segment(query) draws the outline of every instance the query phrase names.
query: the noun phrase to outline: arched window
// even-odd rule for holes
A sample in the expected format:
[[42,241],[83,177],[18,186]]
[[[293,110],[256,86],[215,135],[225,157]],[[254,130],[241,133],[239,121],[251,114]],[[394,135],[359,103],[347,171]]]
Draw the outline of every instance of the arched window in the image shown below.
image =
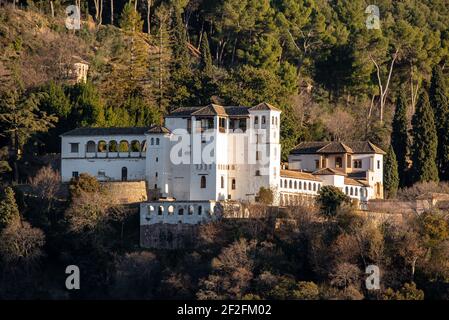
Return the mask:
[[178,211],[178,215],[183,215],[184,213],[184,209],[183,208],[179,208]]
[[150,144],[153,145],[154,145],[154,138],[151,138],[150,140]]
[[156,138],[156,145],[159,145],[160,143],[160,139],[158,138]]
[[254,120],[254,124],[255,128],[257,124],[258,126],[259,118],[258,116],[257,116],[255,116]]
[[304,190],[307,190],[307,184],[308,183],[304,182]]
[[225,177],[221,176],[221,188],[224,188],[224,178]]
[[336,157],[335,162],[335,167],[338,168],[342,168],[342,158],[340,157]]
[[347,186],[345,189],[345,193],[348,194],[349,194],[349,190]]
[[106,141],[102,140],[98,142],[98,147],[97,145],[98,149],[97,147],[98,152],[102,153],[107,151],[107,145]]
[[122,167],[121,172],[121,180],[123,181],[127,181],[128,177],[128,172],[127,167]]
[[159,206],[158,211],[158,215],[162,215],[164,210],[164,207],[163,206]]
[[122,140],[121,142],[120,140],[119,148],[119,152],[129,152],[129,145],[128,141],[124,140]]
[[316,191],[316,183],[314,183],[313,186],[313,191]]
[[277,127],[278,123],[278,119],[279,118],[275,117],[275,124]]
[[358,188],[356,188],[354,189],[355,193],[355,196],[358,196]]
[[283,181],[281,178],[280,183],[280,188],[284,187],[283,186]]
[[86,147],[86,152],[89,153],[94,153],[96,149],[96,145],[94,141],[88,141]]
[[200,206],[202,205],[198,206],[198,215],[201,215],[202,213],[202,206]]
[[191,215],[194,213],[194,208],[191,204],[189,207],[188,214]]
[[309,183],[308,190],[311,191],[312,189],[312,185],[310,181]]
[[232,190],[235,190],[236,188],[236,180],[234,179],[232,179],[232,183],[231,186]]
[[272,116],[272,125],[274,125],[274,116]]
[[288,186],[287,181],[288,180],[284,179],[284,188],[287,188]]
[[360,196],[363,197],[365,196],[365,192],[363,188],[360,188]]
[[109,147],[109,152],[117,152],[118,150],[118,148],[117,141],[113,140],[112,139],[109,143],[108,149]]
[[204,189],[205,187],[206,189],[206,178],[205,176],[201,176],[200,183],[200,188]]
[[139,141],[135,140],[134,139],[131,143],[131,152],[140,152],[141,150],[141,146]]
[[294,184],[294,189],[297,189],[297,181],[295,181]]
[[171,215],[174,213],[174,209],[173,205],[170,205],[168,208],[168,214]]
[[289,183],[289,188],[292,189],[292,180],[290,180]]
[[351,187],[350,190],[350,195],[353,196],[353,187]]
[[262,116],[261,121],[262,124],[265,124],[266,122],[266,117],[264,116]]
[[301,191],[302,187],[302,183],[300,180],[298,184],[300,185],[298,186]]

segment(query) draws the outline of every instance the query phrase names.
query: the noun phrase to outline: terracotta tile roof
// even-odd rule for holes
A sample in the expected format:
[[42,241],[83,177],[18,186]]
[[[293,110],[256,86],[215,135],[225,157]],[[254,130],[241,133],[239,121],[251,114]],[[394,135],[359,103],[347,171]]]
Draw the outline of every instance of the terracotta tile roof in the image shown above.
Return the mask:
[[119,135],[143,135],[151,128],[147,127],[119,127],[97,128],[85,127],[83,128],[77,128],[62,134],[61,136],[98,136]]
[[316,181],[320,181],[321,183],[321,180],[310,173],[293,170],[280,170],[280,176],[282,177],[289,178],[293,178],[307,180]]
[[338,175],[347,176],[344,172],[337,170],[339,169],[326,168],[322,168],[324,169],[320,169],[312,173],[314,175]]
[[227,114],[224,107],[219,105],[214,104],[210,104],[198,110],[191,113],[192,116],[216,116],[214,115],[226,116]]
[[296,146],[291,152],[291,154],[317,154],[324,153],[322,154],[343,153],[368,154],[376,153],[379,154],[385,154],[385,152],[375,145],[369,141],[347,142],[337,142],[303,142]]
[[349,178],[345,178],[344,181],[345,185],[362,186],[360,187],[367,186],[368,186],[367,183],[362,180],[357,180]]
[[172,132],[167,128],[163,126],[157,125],[150,127],[146,133],[149,134],[168,134]]
[[272,110],[275,111],[281,111],[281,110],[275,107],[268,103],[264,102],[263,102],[249,109],[252,111]]

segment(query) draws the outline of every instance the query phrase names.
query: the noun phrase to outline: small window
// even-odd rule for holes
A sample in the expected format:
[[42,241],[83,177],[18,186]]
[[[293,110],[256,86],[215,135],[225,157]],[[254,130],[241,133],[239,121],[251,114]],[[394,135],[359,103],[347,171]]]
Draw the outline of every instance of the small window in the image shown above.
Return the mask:
[[272,125],[274,125],[274,120],[275,122],[274,117],[274,116],[272,116]]
[[266,124],[266,117],[264,116],[262,116],[261,122],[262,124]]
[[89,141],[87,142],[86,151],[88,153],[94,153],[96,150],[96,145],[94,141]]
[[221,187],[223,190],[224,186],[224,178],[225,177],[221,176]]
[[154,145],[154,138],[151,138],[150,142],[151,140],[150,144],[153,145]]
[[206,189],[206,178],[205,176],[201,176],[200,183],[200,188],[204,189],[205,187]]
[[78,153],[79,151],[79,143],[70,143],[70,147],[71,153]]
[[232,190],[235,190],[236,188],[236,180],[234,179],[232,179],[232,183],[231,186]]
[[379,159],[377,162],[377,169],[380,169],[381,165],[380,166],[381,161]]
[[297,181],[294,181],[294,189],[297,189]]
[[184,213],[184,209],[183,208],[179,208],[178,213],[178,215],[183,215]]
[[254,126],[258,125],[258,121],[259,117],[257,116],[255,116],[254,121]]
[[72,177],[74,178],[78,178],[79,176],[79,172],[78,171],[74,171],[73,173],[72,171]]
[[256,175],[257,176],[261,176],[260,171],[261,170],[256,170],[255,176]]
[[158,215],[162,215],[164,210],[165,209],[161,206],[159,206],[158,209]]
[[292,189],[292,180],[290,180],[289,183],[289,188]]
[[316,184],[314,182],[313,187],[313,191],[316,191]]
[[198,206],[198,215],[201,215],[202,213],[202,206],[200,206],[202,205]]
[[158,157],[156,157],[155,160],[155,162],[158,162]]
[[98,173],[98,177],[105,177],[106,175],[105,176],[105,171],[103,170],[99,170]]
[[362,160],[355,160],[353,161],[354,167],[354,168],[358,169],[362,168]]
[[158,138],[156,138],[156,145],[159,145],[160,143],[160,139]]
[[155,177],[158,177],[158,172],[155,172]]
[[303,182],[299,181],[298,186],[299,190],[303,189],[302,188],[302,183]]
[[315,168],[318,169],[320,168],[320,161],[319,160],[315,160]]

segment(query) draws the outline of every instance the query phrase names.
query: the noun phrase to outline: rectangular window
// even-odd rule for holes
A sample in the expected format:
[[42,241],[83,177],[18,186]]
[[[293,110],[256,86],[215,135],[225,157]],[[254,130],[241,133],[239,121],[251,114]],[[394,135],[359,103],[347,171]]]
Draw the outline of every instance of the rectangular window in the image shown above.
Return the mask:
[[320,167],[320,161],[319,160],[315,160],[315,165],[316,169],[319,169]]
[[79,151],[79,143],[70,143],[70,147],[71,153],[78,153]]
[[377,169],[380,169],[380,163],[381,163],[379,159],[377,162]]
[[105,177],[106,175],[105,176],[105,171],[103,170],[99,170],[98,172],[98,176],[101,177]]
[[74,178],[78,178],[79,174],[79,172],[78,171],[74,171],[73,173],[72,171],[72,177]]
[[261,155],[260,151],[256,151],[256,161],[261,160]]
[[232,183],[231,186],[232,190],[235,190],[236,188],[236,180],[234,179],[232,179]]

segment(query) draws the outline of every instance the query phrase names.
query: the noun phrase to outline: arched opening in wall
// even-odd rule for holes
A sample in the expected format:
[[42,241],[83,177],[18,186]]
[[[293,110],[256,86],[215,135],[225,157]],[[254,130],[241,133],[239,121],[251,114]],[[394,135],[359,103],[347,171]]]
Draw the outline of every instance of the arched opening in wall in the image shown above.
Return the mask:
[[102,153],[107,151],[107,145],[106,141],[102,140],[98,142],[98,147],[97,149],[99,153]]
[[86,145],[86,152],[89,153],[95,153],[96,151],[96,145],[94,141],[88,141]]
[[143,140],[141,143],[141,150],[142,152],[146,152],[147,148],[146,140]]
[[121,180],[123,181],[127,181],[128,179],[128,171],[127,167],[122,167],[121,172]]
[[178,215],[183,215],[184,213],[184,209],[183,208],[179,208],[178,211]]
[[335,162],[335,167],[338,168],[342,168],[342,157],[336,157]]
[[174,213],[174,209],[173,205],[170,205],[168,208],[168,214],[171,215]]
[[131,152],[140,152],[141,150],[141,146],[139,141],[135,140],[134,139],[131,143]]
[[158,209],[158,215],[162,215],[164,211],[164,207],[163,206],[159,206]]
[[122,140],[121,142],[120,140],[119,147],[119,152],[129,152],[129,145],[128,141],[124,140]]
[[201,176],[200,181],[200,188],[204,189],[205,187],[206,189],[206,178],[205,176]]
[[108,148],[109,152],[117,152],[118,150],[118,146],[117,141],[113,140],[112,139],[109,143]]

